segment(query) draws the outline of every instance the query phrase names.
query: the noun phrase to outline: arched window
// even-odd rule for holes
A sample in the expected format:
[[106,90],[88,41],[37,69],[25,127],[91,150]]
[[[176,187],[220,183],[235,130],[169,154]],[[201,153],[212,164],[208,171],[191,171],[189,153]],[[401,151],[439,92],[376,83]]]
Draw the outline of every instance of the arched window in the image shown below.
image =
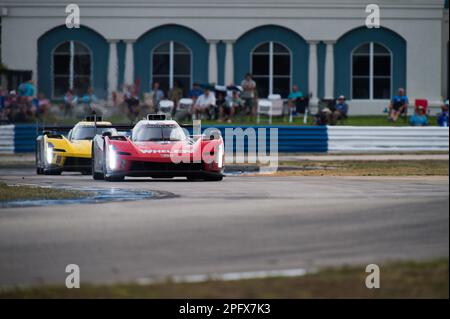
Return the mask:
[[251,69],[254,79],[257,84],[258,93],[259,97],[266,97],[270,94],[279,94],[283,97],[287,97],[290,91],[291,83],[291,55],[288,49],[280,43],[272,42],[266,42],[256,47],[251,54],[251,62],[252,69]]
[[191,72],[192,68],[191,63],[191,53],[189,49],[181,43],[171,41],[169,42],[165,42],[154,49],[152,57],[152,82],[159,82],[162,90],[166,92],[173,87],[174,83],[177,82],[182,89],[185,95],[191,86]]
[[68,89],[72,89],[76,95],[82,95],[86,93],[92,82],[92,56],[88,47],[81,43],[76,41],[67,41],[57,46],[53,52],[53,97],[61,97],[65,95]]
[[392,91],[391,93],[392,60],[391,53],[388,49],[381,45],[373,42],[369,42],[358,47],[352,52],[352,99],[390,99]]

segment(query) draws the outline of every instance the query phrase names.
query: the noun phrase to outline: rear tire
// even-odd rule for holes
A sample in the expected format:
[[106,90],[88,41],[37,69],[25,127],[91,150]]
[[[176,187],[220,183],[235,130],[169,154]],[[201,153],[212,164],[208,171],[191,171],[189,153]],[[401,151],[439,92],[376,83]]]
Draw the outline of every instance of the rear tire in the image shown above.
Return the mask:
[[92,146],[92,153],[91,166],[92,176],[94,180],[104,180],[104,176],[103,172],[99,173],[95,171],[95,164],[94,150]]
[[36,169],[36,174],[38,175],[42,175],[43,173],[43,169],[38,167]]
[[107,181],[112,182],[122,182],[124,180],[124,176],[106,176],[103,178]]
[[50,175],[57,176],[55,175],[60,175],[63,173],[60,171],[49,171],[45,172],[44,170],[44,175]]
[[101,173],[93,172],[92,176],[94,180],[104,180],[104,176],[103,173]]

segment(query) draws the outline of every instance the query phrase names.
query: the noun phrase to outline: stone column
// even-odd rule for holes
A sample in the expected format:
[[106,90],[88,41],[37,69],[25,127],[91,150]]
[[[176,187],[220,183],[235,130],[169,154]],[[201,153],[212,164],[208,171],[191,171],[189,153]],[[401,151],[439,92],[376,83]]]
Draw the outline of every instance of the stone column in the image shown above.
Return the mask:
[[108,99],[112,98],[111,97],[112,92],[113,92],[117,90],[118,80],[118,68],[117,47],[117,40],[109,40],[109,50],[108,71]]
[[325,41],[326,45],[326,50],[325,73],[325,97],[326,99],[330,99],[334,98],[334,45],[335,41]]
[[226,45],[225,67],[225,85],[230,85],[228,84],[234,83],[234,58],[233,47],[234,41],[225,41]]
[[309,76],[309,81],[308,79],[309,87],[309,92],[305,92],[305,94],[312,93],[311,102],[316,102],[318,98],[318,68],[317,49],[317,45],[319,41],[309,41]]
[[134,83],[134,55],[133,48],[134,40],[125,40],[126,46],[125,62],[124,79],[124,83],[128,85],[129,85]]
[[208,40],[209,45],[209,49],[208,78],[209,83],[213,83],[217,84],[218,78],[218,73],[217,52],[217,45],[218,41],[214,40],[210,40],[209,42]]

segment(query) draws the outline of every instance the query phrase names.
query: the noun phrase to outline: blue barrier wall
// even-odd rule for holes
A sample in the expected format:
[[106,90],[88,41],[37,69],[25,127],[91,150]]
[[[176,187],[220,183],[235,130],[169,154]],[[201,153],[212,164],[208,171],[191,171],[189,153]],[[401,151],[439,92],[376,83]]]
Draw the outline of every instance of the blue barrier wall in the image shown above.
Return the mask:
[[[291,127],[293,126],[240,126],[239,128],[245,133],[249,133],[254,132],[256,137],[256,150],[258,150],[259,140],[259,130],[263,135],[265,130],[265,141],[267,151],[269,151],[270,141],[270,129],[278,128],[278,152],[327,152],[328,148],[327,147],[328,142],[327,128],[323,126]],[[214,126],[215,128],[220,129],[226,145],[228,136],[227,133],[228,128],[229,135],[233,135],[231,130],[236,131],[237,127],[225,126]],[[246,137],[244,145],[244,150],[247,151],[248,145],[248,140]],[[234,147],[234,151],[236,151],[236,137],[233,137]],[[209,126],[205,126],[201,128],[206,130]]]
[[[259,143],[258,134],[259,130],[265,130],[267,150],[269,149],[270,137],[270,128],[278,128],[278,152],[327,152],[328,136],[326,126],[311,126],[303,127],[281,126],[242,126],[241,129],[248,134],[252,129],[256,134],[257,140],[257,144]],[[15,153],[34,152],[35,148],[36,130],[36,125],[32,124],[27,124],[23,125],[16,125],[14,129],[15,135],[14,139]],[[223,125],[214,127],[220,130],[225,140],[227,138],[226,129],[231,129],[235,131],[236,127]],[[245,138],[245,152],[247,149],[247,138]],[[203,131],[210,126],[203,126]]]
[[37,134],[37,130],[36,125],[32,124],[26,124],[22,125],[16,125],[14,129],[15,134],[14,139],[15,153],[20,153],[35,152],[35,146]]

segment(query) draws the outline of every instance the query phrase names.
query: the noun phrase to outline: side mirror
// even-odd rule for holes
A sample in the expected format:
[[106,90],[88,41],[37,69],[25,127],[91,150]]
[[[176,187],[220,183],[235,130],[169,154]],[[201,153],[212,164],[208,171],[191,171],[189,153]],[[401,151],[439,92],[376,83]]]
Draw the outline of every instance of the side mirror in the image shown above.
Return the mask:
[[105,131],[107,132],[103,132],[102,135],[103,137],[107,137],[106,136],[110,138],[112,135],[113,134],[109,131]]

